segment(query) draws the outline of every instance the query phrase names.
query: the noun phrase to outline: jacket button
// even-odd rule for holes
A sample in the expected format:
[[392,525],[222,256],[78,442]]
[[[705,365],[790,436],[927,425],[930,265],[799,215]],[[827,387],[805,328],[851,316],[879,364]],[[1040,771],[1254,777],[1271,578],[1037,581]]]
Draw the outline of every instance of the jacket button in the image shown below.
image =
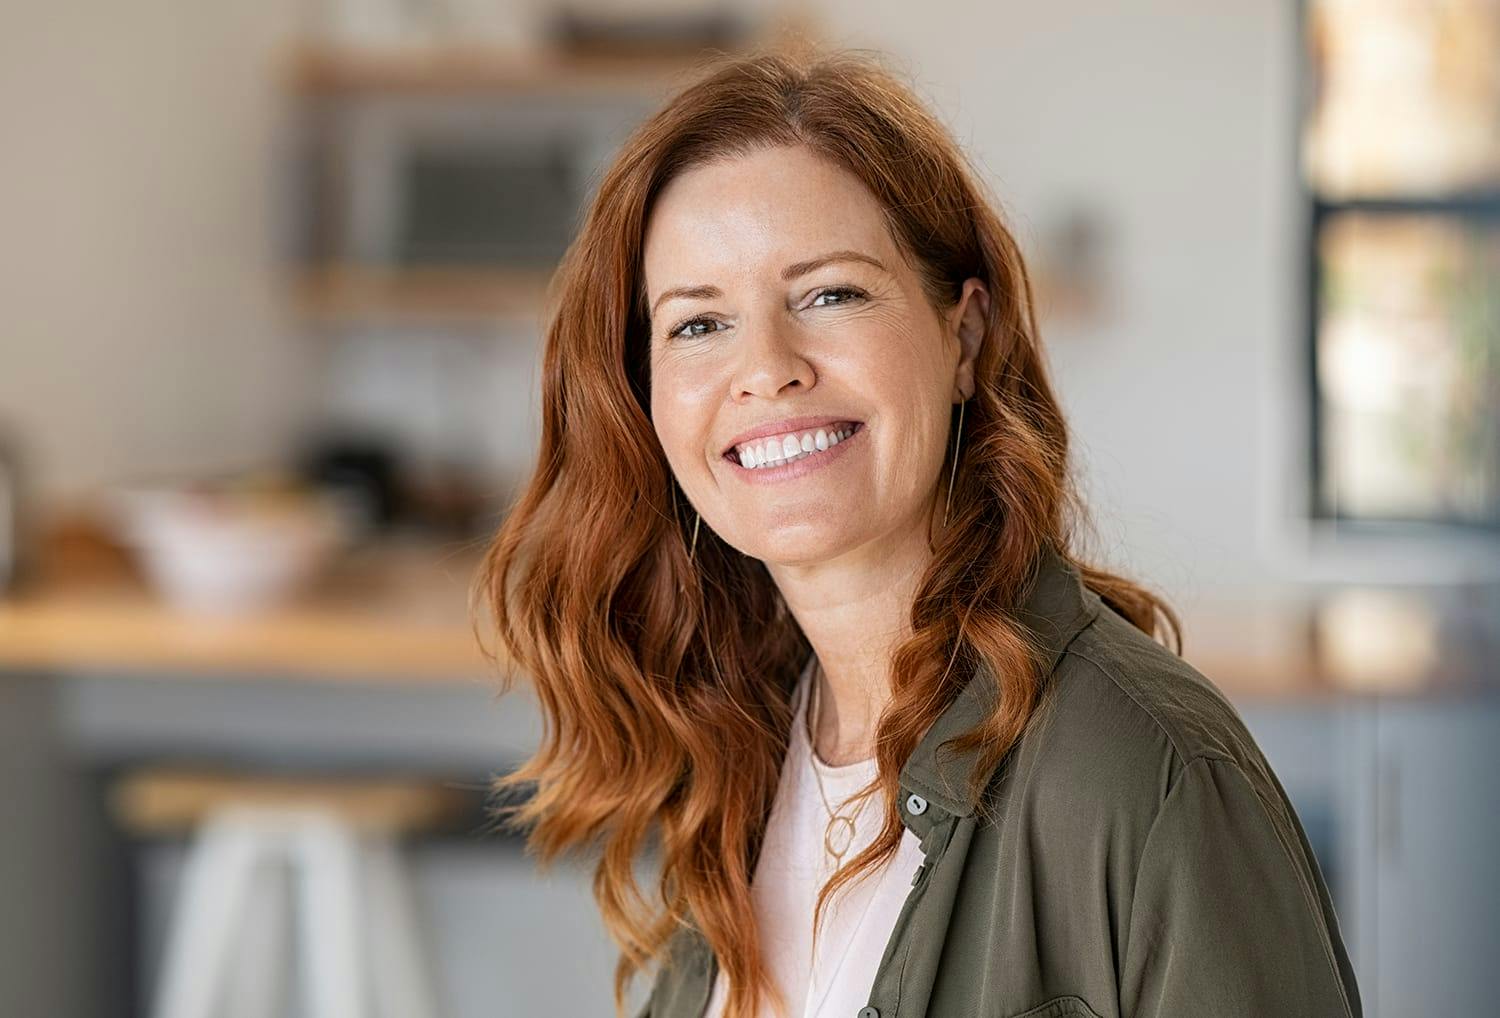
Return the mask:
[[[927,800],[916,794],[911,794],[906,801],[906,808],[908,812],[914,815],[919,815],[926,811],[927,805]],[[861,1016],[861,1018],[868,1018],[868,1016]]]
[[877,1009],[871,1006],[866,1006],[861,1008],[857,1014],[857,1018],[879,1018],[879,1013]]

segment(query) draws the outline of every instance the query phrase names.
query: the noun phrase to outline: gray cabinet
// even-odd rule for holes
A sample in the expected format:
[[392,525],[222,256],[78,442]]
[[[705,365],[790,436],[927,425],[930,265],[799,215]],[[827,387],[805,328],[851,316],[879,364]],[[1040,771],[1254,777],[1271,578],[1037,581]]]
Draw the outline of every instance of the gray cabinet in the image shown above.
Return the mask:
[[1378,1018],[1439,1013],[1474,1014],[1496,1013],[1498,996],[1491,982],[1500,963],[1500,737],[1500,701],[1381,702],[1366,716],[1360,748],[1372,762],[1374,793],[1369,803],[1363,885],[1372,905],[1373,942],[1364,945],[1369,976],[1380,1004]]
[[1413,1018],[1433,1014],[1488,1014],[1497,1011],[1490,981],[1500,961],[1500,696],[1474,696],[1439,698],[1354,698],[1330,703],[1241,706],[1240,711],[1289,793],[1317,854],[1339,915],[1342,934],[1359,978],[1367,1018]]

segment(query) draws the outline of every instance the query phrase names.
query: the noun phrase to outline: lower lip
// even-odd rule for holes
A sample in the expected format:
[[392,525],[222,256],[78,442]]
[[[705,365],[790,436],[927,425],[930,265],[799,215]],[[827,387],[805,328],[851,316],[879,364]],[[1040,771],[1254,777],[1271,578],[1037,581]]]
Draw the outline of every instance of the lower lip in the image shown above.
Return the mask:
[[825,450],[784,465],[749,468],[744,467],[735,456],[724,456],[725,461],[730,464],[737,475],[749,483],[773,483],[799,478],[839,460],[850,444],[860,441],[865,428],[862,423],[856,423],[852,434]]

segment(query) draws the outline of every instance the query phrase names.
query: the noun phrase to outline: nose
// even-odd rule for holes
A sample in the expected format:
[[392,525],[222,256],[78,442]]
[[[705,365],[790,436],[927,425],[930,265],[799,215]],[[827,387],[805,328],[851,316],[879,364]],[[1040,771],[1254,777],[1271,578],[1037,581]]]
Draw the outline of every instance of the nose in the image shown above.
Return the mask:
[[755,318],[754,322],[742,327],[738,345],[738,357],[732,382],[731,397],[740,402],[747,396],[774,398],[794,382],[809,389],[815,380],[814,371],[802,348],[802,339],[794,325],[775,312]]

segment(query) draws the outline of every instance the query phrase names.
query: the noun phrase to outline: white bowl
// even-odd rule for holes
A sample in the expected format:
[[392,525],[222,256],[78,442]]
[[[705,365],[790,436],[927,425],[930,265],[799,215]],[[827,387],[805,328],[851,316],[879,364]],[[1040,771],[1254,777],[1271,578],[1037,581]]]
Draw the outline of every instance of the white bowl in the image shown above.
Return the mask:
[[133,548],[152,583],[175,608],[196,614],[223,615],[265,610],[293,594],[324,564],[342,541],[339,511],[332,498],[313,494],[274,500],[231,493],[163,487],[123,489],[112,496],[120,536]]

